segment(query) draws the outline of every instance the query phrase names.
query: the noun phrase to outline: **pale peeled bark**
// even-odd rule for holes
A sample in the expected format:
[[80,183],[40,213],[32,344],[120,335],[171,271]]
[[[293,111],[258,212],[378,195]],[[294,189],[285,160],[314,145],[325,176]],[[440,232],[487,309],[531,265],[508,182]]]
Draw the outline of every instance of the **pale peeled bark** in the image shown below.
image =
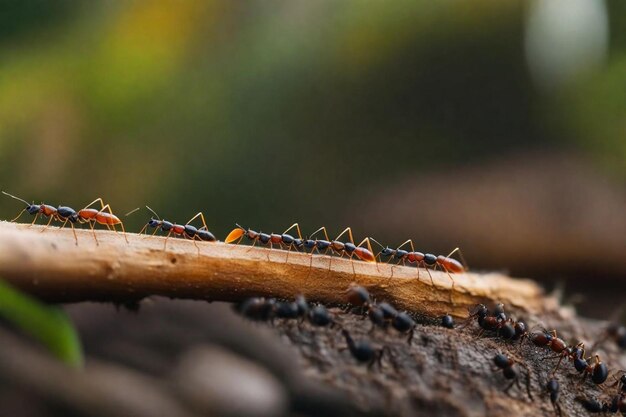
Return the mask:
[[399,308],[433,316],[447,313],[466,318],[468,309],[481,302],[501,302],[537,315],[557,309],[557,301],[544,296],[541,288],[532,281],[515,279],[496,273],[482,274],[472,273],[454,274],[454,292],[449,274],[430,270],[435,286],[431,285],[427,271],[416,268],[393,266],[386,264],[378,264],[321,255],[313,255],[291,251],[220,243],[198,242],[176,238],[169,238],[164,251],[165,238],[128,233],[128,244],[121,234],[97,229],[98,246],[90,230],[77,230],[78,246],[70,228],[48,227],[0,222],[0,277],[28,292],[53,302],[73,302],[89,300],[121,301],[156,295],[178,298],[237,301],[249,296],[270,296],[290,299],[301,293],[311,300],[327,303],[345,303],[345,291],[353,281],[366,287],[376,299],[389,301]]

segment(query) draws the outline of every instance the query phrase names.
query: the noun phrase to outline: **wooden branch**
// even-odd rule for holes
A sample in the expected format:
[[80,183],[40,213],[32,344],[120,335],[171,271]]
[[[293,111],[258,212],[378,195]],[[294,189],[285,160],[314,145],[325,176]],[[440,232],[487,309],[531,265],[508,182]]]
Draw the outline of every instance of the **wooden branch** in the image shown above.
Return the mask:
[[388,301],[403,309],[422,314],[437,315],[448,313],[461,317],[467,316],[467,309],[480,302],[499,301],[535,315],[556,309],[557,301],[544,297],[542,290],[533,281],[513,279],[497,273],[482,274],[470,273],[454,274],[454,290],[449,274],[430,270],[434,287],[425,269],[369,263],[342,258],[239,245],[199,242],[169,237],[164,251],[165,238],[128,233],[128,245],[121,234],[97,229],[98,246],[90,230],[77,230],[78,246],[70,229],[0,222],[0,276],[18,287],[43,299],[54,302],[74,302],[90,300],[115,301],[135,300],[151,295],[161,295],[175,298],[238,301],[250,296],[266,296],[292,298],[297,294],[303,294],[312,300],[328,303],[344,303],[344,290],[354,281],[367,287],[376,299]]

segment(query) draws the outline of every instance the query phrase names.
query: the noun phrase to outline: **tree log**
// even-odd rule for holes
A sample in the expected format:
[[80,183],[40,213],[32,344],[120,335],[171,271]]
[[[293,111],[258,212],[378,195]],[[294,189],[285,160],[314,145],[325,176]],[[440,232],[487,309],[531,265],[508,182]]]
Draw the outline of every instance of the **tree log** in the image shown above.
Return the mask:
[[331,256],[241,245],[192,241],[185,239],[140,235],[128,233],[128,244],[120,233],[104,230],[96,230],[99,245],[90,230],[76,230],[77,243],[70,228],[47,227],[0,222],[0,276],[25,291],[51,302],[73,302],[91,300],[124,301],[159,295],[177,298],[229,301],[239,301],[250,296],[293,298],[295,294],[303,294],[312,300],[332,304],[345,303],[345,291],[353,281],[367,288],[375,298],[387,300],[400,308],[419,314],[434,316],[448,313],[458,317],[465,317],[469,308],[479,303],[498,301],[536,315],[556,310],[556,300],[544,296],[541,287],[529,280],[517,280],[498,273],[479,274],[475,273],[449,274],[442,271],[353,260]]

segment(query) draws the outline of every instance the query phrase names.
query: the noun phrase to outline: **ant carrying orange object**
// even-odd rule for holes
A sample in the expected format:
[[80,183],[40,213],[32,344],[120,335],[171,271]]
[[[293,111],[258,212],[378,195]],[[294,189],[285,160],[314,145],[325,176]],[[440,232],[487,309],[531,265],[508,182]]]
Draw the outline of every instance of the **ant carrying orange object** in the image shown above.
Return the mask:
[[[244,228],[238,224],[236,224],[237,227],[231,231],[225,239],[225,243],[231,243],[235,242],[237,245],[245,237],[253,241],[253,246],[255,246],[257,242],[267,245],[272,249],[274,245],[278,245],[281,249],[285,249],[288,251],[286,260],[288,260],[289,252],[293,248],[298,249],[302,247],[303,241],[300,229],[298,223],[294,223],[281,234],[257,232],[253,230]],[[291,231],[295,227],[298,237],[295,237],[287,232]]]

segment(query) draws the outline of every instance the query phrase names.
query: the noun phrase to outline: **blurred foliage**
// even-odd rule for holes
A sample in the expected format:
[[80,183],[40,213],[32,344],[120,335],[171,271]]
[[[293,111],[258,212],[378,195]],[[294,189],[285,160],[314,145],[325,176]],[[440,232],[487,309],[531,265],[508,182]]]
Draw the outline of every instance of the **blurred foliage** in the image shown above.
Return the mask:
[[52,353],[65,363],[74,367],[83,367],[83,358],[81,344],[77,334],[68,317],[60,308],[45,305],[31,297],[20,292],[0,279],[0,318],[4,319],[40,342]]
[[[611,33],[606,65],[555,92],[537,91],[528,72],[523,46],[526,1],[429,1],[364,2],[301,1],[241,2],[164,0],[152,2],[5,3],[3,20],[12,24],[0,32],[0,186],[22,197],[78,207],[100,195],[120,214],[147,203],[168,220],[184,221],[201,209],[206,213],[210,228],[222,237],[235,221],[277,231],[298,220],[309,230],[322,224],[337,228],[359,213],[353,202],[403,177],[450,169],[529,149],[563,149],[584,153],[621,182],[626,178],[626,148],[623,107],[626,78],[621,76],[626,62],[626,12],[622,1],[608,2]],[[149,217],[144,210],[128,219],[132,231]],[[1,214],[5,219],[18,210],[13,201],[3,200]]]

